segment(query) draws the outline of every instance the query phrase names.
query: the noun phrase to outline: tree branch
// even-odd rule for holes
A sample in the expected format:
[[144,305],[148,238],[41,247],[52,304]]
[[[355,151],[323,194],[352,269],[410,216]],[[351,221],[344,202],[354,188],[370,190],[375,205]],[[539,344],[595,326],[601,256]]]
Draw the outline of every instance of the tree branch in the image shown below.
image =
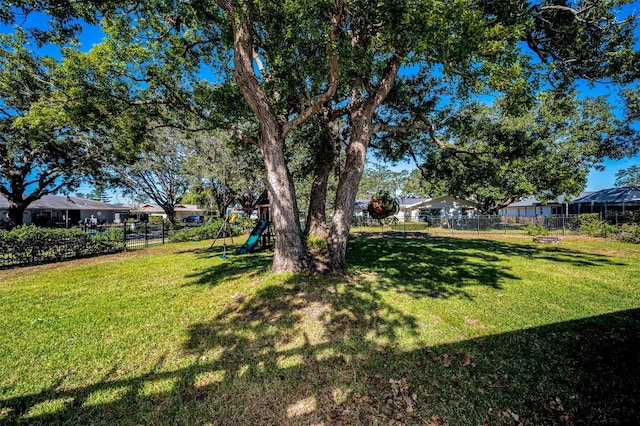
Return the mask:
[[371,115],[384,101],[390,91],[401,64],[404,59],[404,54],[396,51],[391,56],[384,70],[378,86],[373,95],[368,98],[366,105],[366,109],[368,109]]
[[337,90],[339,82],[339,68],[337,50],[337,43],[341,26],[346,16],[346,8],[343,0],[335,0],[335,10],[331,12],[331,29],[329,37],[329,43],[327,47],[327,54],[329,62],[329,84],[326,91],[314,101],[312,105],[303,111],[292,120],[284,124],[283,129],[283,135],[286,136],[291,130],[304,122],[312,116],[328,101],[332,98]]
[[579,10],[577,10],[568,6],[556,5],[548,5],[540,7],[540,11],[552,10],[556,10],[563,11],[570,13],[577,21],[584,23],[588,22],[579,16],[580,14],[590,9],[596,5],[594,4],[589,6]]

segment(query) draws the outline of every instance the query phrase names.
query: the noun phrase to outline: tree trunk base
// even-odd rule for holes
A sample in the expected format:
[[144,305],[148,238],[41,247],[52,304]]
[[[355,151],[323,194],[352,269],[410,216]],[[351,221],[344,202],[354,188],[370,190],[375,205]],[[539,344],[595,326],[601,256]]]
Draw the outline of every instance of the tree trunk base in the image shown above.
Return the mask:
[[327,248],[320,249],[308,249],[308,268],[310,273],[316,275],[322,275],[327,274],[334,271],[331,265],[329,252]]

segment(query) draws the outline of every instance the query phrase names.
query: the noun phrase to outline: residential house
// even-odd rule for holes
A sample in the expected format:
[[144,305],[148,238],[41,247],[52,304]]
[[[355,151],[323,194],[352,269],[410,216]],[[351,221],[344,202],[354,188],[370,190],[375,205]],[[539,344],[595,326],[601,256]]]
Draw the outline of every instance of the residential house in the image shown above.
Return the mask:
[[[176,221],[181,222],[187,217],[191,215],[204,215],[205,211],[196,205],[190,204],[177,204],[174,209],[175,219]],[[167,220],[167,215],[161,207],[155,204],[146,203],[132,208],[132,212],[139,215],[154,216],[161,217],[165,220]]]
[[422,222],[431,219],[447,218],[470,217],[477,213],[478,203],[458,197],[450,196],[441,196],[443,197],[416,199],[401,199],[399,212],[395,215],[400,222]]
[[[31,203],[24,212],[23,224],[35,224],[45,226],[57,226],[62,227],[76,225],[81,221],[94,224],[119,222],[126,219],[129,213],[129,207],[81,198],[73,196],[55,195],[47,195]],[[0,195],[0,220],[8,221],[7,213],[9,206],[7,199]]]
[[[452,196],[445,196],[433,198],[399,198],[399,211],[395,216],[399,222],[423,222],[429,219],[450,218],[454,218],[473,215],[477,212],[478,204],[472,201]],[[370,200],[356,200],[354,211],[354,216],[359,217],[368,217],[367,207]]]
[[573,200],[571,208],[571,212],[576,214],[587,213],[598,213],[603,217],[607,218],[633,211],[640,210],[640,187],[635,186],[629,187],[622,187],[606,189],[595,192],[588,193]]
[[[527,218],[544,217],[554,215],[561,216],[565,216],[572,213],[572,203],[571,198],[563,194],[556,198],[545,202],[541,201],[534,197],[523,198],[522,200],[512,203],[508,206],[499,210],[499,215],[504,216],[518,218]],[[578,198],[591,194],[591,192],[583,192],[578,195]]]

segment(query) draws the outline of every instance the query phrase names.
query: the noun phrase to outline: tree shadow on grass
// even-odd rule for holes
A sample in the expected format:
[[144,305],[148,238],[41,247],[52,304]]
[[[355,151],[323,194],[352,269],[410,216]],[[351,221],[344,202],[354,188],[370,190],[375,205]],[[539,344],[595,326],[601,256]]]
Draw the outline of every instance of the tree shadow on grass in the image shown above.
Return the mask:
[[370,236],[354,238],[350,242],[351,250],[348,255],[348,264],[353,269],[375,273],[389,287],[419,297],[426,296],[442,298],[457,296],[472,298],[465,289],[470,286],[486,286],[500,290],[503,280],[516,280],[523,278],[514,274],[505,258],[516,256],[533,262],[545,260],[575,266],[623,265],[606,256],[598,254],[578,252],[555,246],[544,246],[479,239],[467,239],[440,237],[418,238],[383,238]]
[[[497,286],[508,271],[485,271],[496,263],[482,241],[464,243],[465,256],[458,255],[448,268],[455,268],[456,262],[477,262],[466,258],[477,248],[480,267],[460,265],[461,271],[435,271],[449,283],[441,288],[429,281],[411,283],[420,276],[418,270],[385,273],[384,264],[393,260],[398,248],[383,241],[354,242],[354,252],[366,246],[369,259],[361,259],[362,253],[351,253],[350,266],[366,273],[319,277],[301,275],[262,283],[254,293],[234,298],[210,318],[188,325],[181,355],[188,365],[169,369],[161,356],[151,370],[128,377],[115,377],[117,364],[98,381],[84,386],[63,386],[64,376],[55,385],[34,394],[0,398],[0,422],[10,424],[432,424],[468,425],[473,424],[635,424],[640,418],[640,373],[636,345],[640,336],[640,310],[637,309],[435,346],[418,341],[419,320],[388,303],[382,293],[393,281],[413,292],[436,289],[456,295],[454,278],[476,277],[479,285]],[[450,255],[461,245],[444,240],[428,244]],[[194,283],[218,286],[219,275],[203,272],[201,279],[193,275]],[[426,245],[403,245],[407,258],[418,257]],[[226,269],[225,279],[232,279],[235,272]],[[433,261],[441,257],[426,253]],[[394,269],[402,270],[396,259]],[[369,268],[378,275],[367,274]]]
[[[464,240],[437,239],[357,238],[352,241],[348,259],[350,270],[377,274],[379,278],[388,281],[388,287],[394,287],[418,296],[428,296],[442,298],[457,295],[465,296],[464,287],[482,285],[498,289],[502,278],[516,279],[507,268],[500,265],[494,251],[505,251],[510,249],[500,248],[501,243],[489,242],[497,245],[470,243]],[[230,254],[225,261],[202,271],[197,271],[187,277],[192,279],[191,284],[216,286],[225,281],[245,276],[262,274],[270,269],[271,253],[253,253],[246,255]],[[216,258],[220,256],[220,252],[203,249],[195,252],[200,258]]]
[[[609,265],[624,265],[602,254],[579,252],[556,246],[538,245],[479,239],[466,239],[442,237],[398,238],[381,238],[377,236],[351,238],[347,258],[350,272],[372,273],[388,287],[419,297],[426,296],[440,298],[456,296],[472,298],[465,288],[472,286],[486,286],[500,290],[503,280],[522,279],[513,273],[505,258],[515,256],[533,261],[550,261],[573,266],[591,267]],[[229,254],[225,261],[203,271],[197,271],[188,277],[196,285],[217,285],[221,282],[241,277],[262,275],[271,268],[271,253],[262,252],[245,255]],[[218,250],[202,249],[195,252],[200,258],[217,258],[222,253]],[[235,249],[228,252],[235,253]]]
[[234,247],[229,248],[226,255],[217,247],[213,249],[201,249],[192,252],[202,259],[223,259],[214,266],[196,272],[186,277],[191,280],[189,285],[207,285],[216,286],[223,282],[241,277],[244,279],[249,279],[263,275],[270,270],[272,261],[272,254],[267,252],[258,253],[254,253],[247,255],[237,255]]
[[[634,424],[640,419],[640,368],[638,364],[636,344],[640,336],[640,310],[632,310],[436,346],[422,346],[408,351],[397,348],[405,335],[416,331],[416,319],[388,306],[364,285],[348,283],[355,288],[328,293],[324,283],[307,283],[303,291],[298,281],[261,288],[254,296],[240,299],[210,320],[190,325],[182,355],[193,360],[188,367],[165,371],[162,357],[151,371],[134,377],[113,379],[110,371],[102,381],[83,387],[67,388],[58,385],[31,395],[0,399],[3,424],[441,424],[587,424],[591,425]],[[171,388],[155,392],[154,383],[171,382]],[[94,403],[97,395],[112,396],[108,402]],[[51,413],[45,409],[48,404],[61,406]]]

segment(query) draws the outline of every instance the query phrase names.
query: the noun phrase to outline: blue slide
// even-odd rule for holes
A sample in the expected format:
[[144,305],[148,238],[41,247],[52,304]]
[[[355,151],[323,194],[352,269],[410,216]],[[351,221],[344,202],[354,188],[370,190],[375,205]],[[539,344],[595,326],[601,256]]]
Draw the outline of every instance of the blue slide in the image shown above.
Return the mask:
[[238,254],[246,254],[251,252],[255,247],[258,243],[262,234],[266,228],[268,222],[264,220],[260,220],[253,229],[244,245],[241,246],[238,250]]

